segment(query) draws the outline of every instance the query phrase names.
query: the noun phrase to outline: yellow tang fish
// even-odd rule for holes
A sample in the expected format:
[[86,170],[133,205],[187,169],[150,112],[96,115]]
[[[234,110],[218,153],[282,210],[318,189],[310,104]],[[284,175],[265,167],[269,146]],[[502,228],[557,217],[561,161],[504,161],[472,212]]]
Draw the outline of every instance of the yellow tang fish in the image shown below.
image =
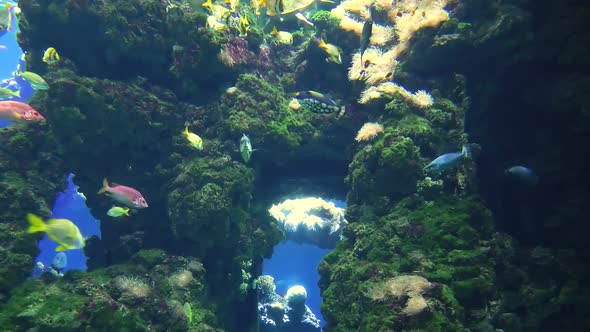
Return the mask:
[[206,27],[213,30],[218,32],[223,30],[227,28],[227,27],[225,24],[218,22],[218,20],[212,15],[207,16]]
[[256,16],[262,15],[260,10],[265,7],[266,7],[266,0],[251,0],[251,7],[254,11]]
[[245,15],[241,15],[239,21],[239,27],[238,25],[239,35],[241,37],[246,37],[248,32],[250,29],[250,24]]
[[193,133],[188,131],[188,126],[186,126],[184,131],[183,134],[185,135],[191,146],[198,150],[203,150],[203,140],[197,135]]
[[338,47],[332,44],[326,43],[325,43],[323,39],[324,38],[320,39],[319,47],[323,49],[329,57],[325,60],[327,61],[331,61],[335,63],[340,64],[342,63],[340,51]]
[[60,61],[60,57],[55,48],[51,47],[50,47],[45,50],[42,60],[44,60],[42,61],[48,64],[54,64]]
[[219,21],[225,21],[227,18],[231,13],[229,9],[221,5],[217,4],[213,4],[211,0],[207,0],[206,2],[202,4],[202,7],[207,8],[208,11]]
[[239,4],[240,0],[225,0],[226,4],[228,4],[230,7],[231,12],[235,12],[235,11]]
[[27,231],[28,233],[45,232],[48,237],[60,245],[54,251],[61,251],[75,249],[82,249],[85,245],[85,239],[82,235],[78,227],[71,221],[67,219],[49,219],[46,223],[38,216],[30,213],[26,215],[30,225]]

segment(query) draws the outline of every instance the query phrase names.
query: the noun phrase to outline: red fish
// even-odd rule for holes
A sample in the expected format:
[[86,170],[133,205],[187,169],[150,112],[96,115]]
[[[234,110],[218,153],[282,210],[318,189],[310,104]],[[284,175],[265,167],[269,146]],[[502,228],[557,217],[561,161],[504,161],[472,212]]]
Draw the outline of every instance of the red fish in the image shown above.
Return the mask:
[[110,187],[106,178],[103,181],[103,186],[98,192],[99,195],[105,193],[110,196],[116,201],[129,207],[137,209],[147,208],[148,206],[147,202],[139,191],[133,188],[112,183],[114,184]]
[[5,120],[20,122],[30,122],[41,121],[45,119],[43,116],[27,104],[16,101],[0,101],[0,119]]

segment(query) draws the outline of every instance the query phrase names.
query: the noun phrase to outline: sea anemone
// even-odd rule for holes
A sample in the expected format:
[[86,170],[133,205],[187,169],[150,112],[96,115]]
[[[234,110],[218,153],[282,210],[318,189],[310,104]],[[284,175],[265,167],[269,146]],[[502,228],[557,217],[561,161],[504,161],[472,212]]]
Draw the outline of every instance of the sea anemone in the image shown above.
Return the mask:
[[378,134],[383,133],[384,129],[382,125],[378,123],[368,122],[363,125],[358,132],[356,137],[355,138],[356,142],[364,141],[368,141],[376,137]]
[[[353,58],[348,73],[349,80],[364,80],[368,88],[362,92],[359,102],[366,103],[373,99],[380,98],[385,91],[381,89],[371,89],[371,87],[393,78],[394,69],[397,65],[396,59],[408,48],[410,40],[418,30],[427,27],[436,27],[442,22],[449,19],[449,13],[442,8],[447,4],[448,0],[426,0],[400,1],[395,2],[384,0],[344,0],[330,12],[341,20],[339,25],[343,30],[352,32],[360,36],[372,2],[376,10],[386,15],[392,25],[373,24],[372,34],[370,44],[389,49],[384,52],[375,47],[371,47],[365,51],[362,61],[357,53]],[[421,90],[413,95],[405,90],[398,90],[407,100],[422,108],[432,106],[432,97]],[[396,38],[398,43],[391,44]]]
[[425,91],[423,90],[419,90],[412,96],[412,100],[418,107],[423,108],[427,108],[433,105],[433,100],[432,96]]
[[169,278],[169,283],[173,286],[179,288],[185,288],[189,286],[189,285],[194,279],[191,271],[185,269],[183,270],[178,271],[171,276]]
[[382,93],[378,91],[376,87],[372,86],[362,92],[360,97],[358,101],[361,104],[366,104],[370,101],[374,99],[378,99],[381,97]]
[[414,295],[416,296],[410,296],[406,303],[405,307],[402,311],[402,313],[408,316],[414,316],[420,313],[425,310],[428,306],[428,305],[426,301],[423,297],[419,295]]
[[150,293],[150,286],[143,280],[139,278],[135,277],[120,276],[114,279],[114,283],[115,287],[122,291],[124,295],[127,295],[136,298],[146,298]]

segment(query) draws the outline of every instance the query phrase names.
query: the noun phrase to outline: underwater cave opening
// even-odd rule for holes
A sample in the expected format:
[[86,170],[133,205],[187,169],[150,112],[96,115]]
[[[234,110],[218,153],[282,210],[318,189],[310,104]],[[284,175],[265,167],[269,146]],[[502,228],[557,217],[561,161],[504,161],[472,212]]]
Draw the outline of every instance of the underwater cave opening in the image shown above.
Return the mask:
[[[264,278],[274,284],[272,291],[265,290],[259,286],[259,308],[261,331],[291,331],[295,329],[299,331],[320,331],[325,324],[320,309],[322,299],[320,293],[318,267],[324,256],[330,252],[341,238],[341,229],[346,222],[344,218],[345,201],[333,199],[325,200],[319,197],[301,197],[298,193],[296,198],[286,199],[279,203],[272,206],[269,212],[277,221],[284,232],[286,239],[274,247],[272,258],[264,259],[262,273]],[[303,297],[303,302],[297,301],[299,297]],[[280,313],[276,314],[277,306]],[[297,303],[301,303],[300,310]]]

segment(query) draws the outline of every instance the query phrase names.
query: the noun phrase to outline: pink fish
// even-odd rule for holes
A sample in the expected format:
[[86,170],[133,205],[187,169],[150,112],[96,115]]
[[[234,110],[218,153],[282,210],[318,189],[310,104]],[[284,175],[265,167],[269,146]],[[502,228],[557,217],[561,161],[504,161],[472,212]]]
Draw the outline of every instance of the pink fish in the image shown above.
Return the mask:
[[21,122],[30,122],[41,121],[45,119],[43,116],[27,104],[21,102],[13,101],[0,101],[0,119],[5,120]]
[[146,201],[140,192],[133,188],[125,186],[120,185],[113,183],[113,187],[109,186],[107,179],[105,178],[103,181],[103,186],[98,192],[98,194],[106,193],[107,195],[111,196],[114,200],[131,208],[139,209],[149,207]]
[[0,45],[0,50],[4,50],[8,48],[4,45]]

